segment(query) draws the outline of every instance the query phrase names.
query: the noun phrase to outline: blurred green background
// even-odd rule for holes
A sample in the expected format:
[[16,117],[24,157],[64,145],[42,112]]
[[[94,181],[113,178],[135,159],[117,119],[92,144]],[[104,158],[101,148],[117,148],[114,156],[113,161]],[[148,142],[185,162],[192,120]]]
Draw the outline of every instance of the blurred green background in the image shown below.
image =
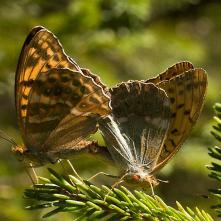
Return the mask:
[[[31,28],[37,25],[42,25],[53,32],[60,40],[67,54],[74,58],[79,65],[90,69],[94,73],[99,75],[105,84],[112,86],[119,82],[131,79],[146,79],[154,76],[173,64],[177,62],[187,60],[192,62],[196,67],[202,67],[207,71],[209,79],[208,91],[203,112],[189,139],[185,143],[177,155],[158,175],[161,179],[170,180],[169,184],[162,183],[156,188],[156,192],[169,204],[174,205],[176,199],[184,205],[198,206],[212,213],[209,207],[214,201],[201,197],[208,194],[207,189],[217,186],[208,176],[208,171],[205,166],[210,163],[206,148],[215,145],[214,140],[210,134],[213,114],[212,107],[215,101],[220,101],[221,69],[221,2],[217,0],[208,1],[204,0],[135,0],[52,0],[45,1],[41,0],[10,0],[6,1],[0,0],[0,101],[0,128],[21,144],[21,135],[18,130],[14,104],[14,78],[18,57],[23,43]],[[26,211],[22,208],[28,203],[22,198],[23,190],[31,184],[22,166],[11,153],[9,144],[0,140],[0,220],[9,221],[41,220],[42,211]],[[86,178],[100,171],[116,174],[116,168],[100,159],[89,158],[88,156],[78,156],[71,161],[81,175]],[[73,220],[66,214],[61,214],[48,220],[56,221],[60,219],[64,221]],[[105,177],[99,177],[96,182],[110,184],[114,182]],[[37,169],[38,174],[47,175],[47,171],[43,169]]]

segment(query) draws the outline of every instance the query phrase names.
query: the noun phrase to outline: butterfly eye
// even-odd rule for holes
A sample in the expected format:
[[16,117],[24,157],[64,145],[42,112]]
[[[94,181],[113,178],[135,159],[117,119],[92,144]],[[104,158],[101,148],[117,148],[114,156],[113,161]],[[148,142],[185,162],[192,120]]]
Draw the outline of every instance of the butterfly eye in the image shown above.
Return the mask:
[[135,181],[139,181],[141,177],[139,176],[141,175],[136,175],[138,174],[134,175],[133,175],[132,179]]

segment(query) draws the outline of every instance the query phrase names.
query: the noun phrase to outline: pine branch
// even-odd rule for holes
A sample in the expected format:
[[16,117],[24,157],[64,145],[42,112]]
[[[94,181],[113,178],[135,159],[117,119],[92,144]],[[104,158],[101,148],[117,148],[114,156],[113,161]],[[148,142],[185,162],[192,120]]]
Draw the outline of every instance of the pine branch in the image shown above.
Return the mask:
[[160,197],[156,196],[152,197],[141,191],[136,191],[132,192],[122,186],[119,188],[115,188],[112,190],[106,186],[98,187],[86,181],[81,180],[72,175],[67,176],[63,176],[57,173],[53,170],[49,168],[50,175],[50,179],[40,177],[42,184],[35,184],[31,189],[26,189],[24,194],[26,198],[34,200],[34,205],[31,205],[25,208],[31,210],[36,209],[51,208],[53,209],[42,217],[48,217],[56,214],[60,212],[71,212],[78,218],[75,220],[144,220],[149,221],[153,220],[156,221],[160,220],[169,221],[184,221],[182,220],[191,221],[213,221],[212,217],[204,211],[200,211],[197,207],[194,211],[189,208],[184,209],[178,201],[177,204],[177,209],[167,206]]
[[[209,155],[217,162],[212,162],[210,166],[208,166],[208,169],[212,170],[211,171],[209,175],[212,178],[216,180],[221,183],[221,148],[217,146],[210,148],[209,149]],[[217,141],[221,142],[221,103],[216,103],[214,106],[214,108],[216,116],[214,117],[215,123],[211,132],[214,137],[215,137]],[[219,203],[216,205],[212,206],[212,207],[217,213],[220,218],[221,216],[221,188],[217,189],[209,189],[210,193],[218,199],[220,203]]]

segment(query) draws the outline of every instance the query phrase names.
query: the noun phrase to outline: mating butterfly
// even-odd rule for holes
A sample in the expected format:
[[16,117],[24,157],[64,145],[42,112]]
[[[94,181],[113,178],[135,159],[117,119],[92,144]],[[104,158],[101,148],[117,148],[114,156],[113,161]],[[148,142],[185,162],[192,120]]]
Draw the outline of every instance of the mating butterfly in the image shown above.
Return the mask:
[[24,146],[16,146],[13,151],[27,162],[40,166],[46,162],[54,162],[60,158],[65,158],[81,150],[87,150],[91,143],[84,138],[97,131],[97,123],[99,123],[99,128],[103,135],[107,145],[108,152],[103,148],[98,149],[111,155],[112,159],[122,168],[123,173],[122,180],[134,183],[155,185],[157,181],[153,176],[155,172],[165,165],[180,148],[198,118],[202,108],[207,85],[207,77],[204,69],[194,68],[190,62],[182,62],[174,65],[155,78],[144,81],[130,81],[119,85],[109,90],[102,84],[99,78],[86,69],[82,69],[69,57],[65,53],[57,38],[49,31],[42,27],[35,27],[28,36],[23,46],[16,73],[15,88],[16,107],[19,124],[24,142]]
[[97,128],[97,121],[102,117],[110,113],[109,100],[105,87],[97,76],[93,75],[89,70],[80,68],[73,59],[67,56],[57,38],[49,31],[43,27],[38,26],[33,28],[24,43],[19,59],[16,72],[15,83],[15,101],[18,120],[24,143],[24,146],[16,146],[13,150],[21,159],[36,165],[41,165],[47,162],[55,162],[60,158],[64,158],[82,149],[92,143],[84,139],[89,135],[96,132]]
[[203,105],[207,84],[207,76],[204,70],[199,68],[194,68],[190,62],[182,62],[174,65],[155,78],[144,81],[130,81],[119,85],[110,90],[112,113],[99,121],[99,126],[107,145],[108,150],[116,163],[122,170],[122,175],[120,180],[135,184],[146,186],[146,184],[155,185],[158,183],[154,176],[155,173],[169,161],[179,149],[197,120],[201,111]]

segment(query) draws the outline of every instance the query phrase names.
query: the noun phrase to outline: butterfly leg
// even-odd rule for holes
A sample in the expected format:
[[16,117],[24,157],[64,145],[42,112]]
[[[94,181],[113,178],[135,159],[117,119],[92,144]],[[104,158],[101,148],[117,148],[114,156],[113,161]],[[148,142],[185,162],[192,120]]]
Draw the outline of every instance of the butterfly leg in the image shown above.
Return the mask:
[[100,175],[104,175],[112,178],[119,178],[119,177],[114,175],[108,174],[104,172],[99,172],[97,173],[88,179],[86,180],[89,181],[95,178]]
[[74,175],[75,176],[82,181],[83,181],[83,180],[77,172],[74,167],[70,161],[71,160],[66,160],[66,161],[70,167]]
[[150,183],[151,193],[152,191],[152,196],[155,196],[154,189],[152,183]]
[[[24,167],[27,174],[31,181],[33,185],[38,183],[38,177],[34,169],[32,164],[30,164],[30,168],[29,168],[25,165]],[[33,175],[34,176],[31,175],[32,173]]]

